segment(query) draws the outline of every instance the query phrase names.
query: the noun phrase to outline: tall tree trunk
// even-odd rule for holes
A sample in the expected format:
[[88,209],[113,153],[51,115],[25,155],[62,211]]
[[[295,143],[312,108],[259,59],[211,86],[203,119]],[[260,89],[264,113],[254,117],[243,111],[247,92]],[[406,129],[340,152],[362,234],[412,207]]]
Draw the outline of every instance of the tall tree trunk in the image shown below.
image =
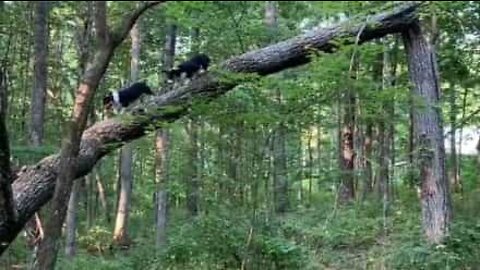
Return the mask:
[[[345,204],[354,200],[355,196],[354,176],[355,158],[356,155],[354,146],[355,126],[355,117],[356,99],[352,89],[348,88],[345,93],[343,100],[343,108],[344,108],[339,131],[339,150],[340,152],[339,165],[342,175],[338,192],[339,192],[338,200],[340,204]],[[349,74],[352,80],[355,80],[359,64],[358,56],[354,50],[352,58]]]
[[[354,128],[354,154],[355,152],[354,159],[354,169],[361,172],[365,170],[364,162],[365,156],[364,149],[365,135],[363,123],[360,121],[355,121]],[[354,114],[359,116],[362,115],[362,107],[361,97],[357,94],[355,94]],[[359,191],[359,179],[362,179],[361,175],[354,173],[354,191]]]
[[[286,148],[286,127],[284,123],[280,123],[274,132],[273,143],[273,172],[275,211],[278,213],[286,213],[289,203],[287,171]],[[278,24],[278,18],[277,1],[265,1],[265,23],[268,29],[267,38],[267,43],[275,40]],[[282,103],[282,97],[280,89],[276,89],[276,101],[280,106]]]
[[[114,232],[113,238],[116,243],[123,246],[129,246],[130,240],[128,233],[128,222],[131,203],[133,180],[133,153],[132,144],[127,144],[121,149],[120,168],[120,195]],[[131,51],[131,83],[135,82],[138,78],[140,61],[141,33],[139,25],[139,21],[131,28],[130,35],[132,44]]]
[[461,185],[459,180],[458,167],[457,155],[456,142],[456,116],[458,112],[456,104],[455,84],[452,83],[449,97],[450,109],[450,124],[451,128],[450,133],[450,137],[451,155],[450,153],[452,171],[451,173],[452,181],[451,181],[454,187],[455,192],[461,191]]
[[[383,118],[381,124],[381,132],[382,140],[380,154],[380,176],[385,180],[381,190],[383,206],[383,225],[385,240],[388,233],[388,220],[390,205],[391,200],[392,202],[393,190],[393,183],[390,172],[390,165],[395,166],[389,162],[392,143],[389,139],[393,139],[393,129],[394,117],[393,113],[394,107],[394,97],[383,100],[382,111],[382,115],[388,118]],[[381,66],[382,91],[385,91],[393,86],[393,79],[391,61],[390,52],[387,46],[384,46],[383,55],[379,55],[379,63],[381,60]]]
[[189,168],[189,172],[187,175],[187,209],[191,217],[192,216],[197,216],[199,209],[199,186],[198,163],[198,128],[195,122],[190,120],[187,127],[189,134],[190,143],[189,152],[189,157],[190,163],[188,164]]
[[132,153],[128,150],[132,148],[123,148],[120,159],[121,164],[119,178],[120,176],[120,190],[119,194],[115,225],[113,236],[114,242],[118,245],[126,247],[130,246],[130,239],[128,233],[128,224],[130,208],[132,191],[133,179],[132,170],[126,169],[128,165],[128,167],[132,167],[132,158],[131,160]]
[[[168,195],[167,191],[168,173],[169,148],[170,146],[169,133],[168,129],[162,129],[157,132],[156,139],[156,160],[155,169],[156,173],[155,177],[156,181],[156,216],[156,247],[160,249],[165,246],[167,239],[166,228],[168,220]],[[175,54],[176,38],[176,25],[170,23],[167,28],[166,40],[164,49],[163,66],[164,69],[169,69],[173,66],[173,62]],[[165,85],[167,80],[164,80]]]
[[40,1],[35,3],[35,22],[34,45],[34,49],[35,53],[34,58],[34,75],[32,96],[31,111],[30,138],[30,142],[32,146],[37,147],[42,144],[44,135],[44,119],[45,109],[48,72],[47,66],[48,64],[48,35],[49,37],[48,25],[49,1]]
[[100,201],[105,212],[105,218],[108,224],[110,224],[111,220],[109,208],[106,194],[104,185],[101,180],[101,178],[96,168],[93,170],[92,171],[92,175],[95,175],[95,179],[96,179],[98,193]]
[[388,151],[387,149],[388,141],[386,138],[385,125],[385,121],[381,120],[378,124],[378,144],[379,150],[378,161],[379,165],[378,182],[377,180],[378,188],[378,194],[380,199],[384,198],[385,193],[388,193],[388,154],[387,156]]
[[[387,136],[387,125],[386,112],[388,105],[389,107],[388,101],[384,100],[381,104],[380,112],[381,115],[378,124],[378,143],[379,149],[378,162],[379,166],[378,181],[378,193],[379,197],[383,202],[385,211],[389,195],[389,171],[388,152],[389,144]],[[386,87],[385,78],[385,74],[386,64],[384,55],[388,52],[378,53],[376,64],[377,65],[375,75],[377,81],[382,82],[378,90],[380,92],[384,91]]]
[[10,147],[6,121],[7,117],[7,107],[8,93],[6,77],[4,67],[0,65],[0,221],[7,224],[12,222],[16,219],[15,208],[11,184],[13,178],[12,175],[10,163]]
[[[309,160],[308,164],[309,168],[308,167],[309,174],[308,172],[309,175],[308,180],[309,178],[308,185],[308,206],[311,206],[312,202],[312,187],[313,183],[314,167],[313,148],[313,130],[311,129],[309,130],[308,149],[308,160]],[[303,188],[303,185],[301,185],[301,188]],[[319,136],[319,134],[316,135]]]
[[[59,240],[61,236],[61,230],[67,210],[68,202],[75,177],[73,168],[75,158],[79,150],[81,135],[86,123],[88,113],[87,108],[94,90],[98,84],[111,56],[112,51],[108,50],[97,55],[98,59],[97,66],[93,65],[90,69],[98,69],[98,72],[87,69],[84,80],[77,89],[77,94],[71,119],[66,122],[67,133],[63,141],[60,156],[59,174],[58,174],[53,198],[50,206],[47,210],[47,217],[45,227],[45,236],[40,243],[37,254],[38,264],[35,264],[35,269],[53,269],[56,261],[59,247]],[[96,2],[97,13],[96,16],[97,21],[106,24],[106,2]]]
[[[95,215],[95,199],[96,195],[94,170],[95,172],[99,170],[100,166],[96,166],[96,168],[92,170],[92,172],[81,179],[81,180],[85,185],[85,198],[86,220],[86,225],[87,229],[92,228],[95,224],[96,220]],[[90,114],[88,117],[88,126],[92,125],[96,120],[96,116],[94,108],[94,104],[90,110]]]
[[365,183],[363,191],[363,199],[366,199],[372,192],[373,188],[372,186],[374,181],[373,180],[372,156],[373,133],[373,125],[369,119],[366,125],[366,132],[364,144],[365,168],[366,173],[365,178]]
[[66,124],[66,134],[63,141],[59,159],[58,173],[51,205],[48,209],[48,217],[45,228],[45,237],[41,242],[38,251],[38,265],[37,269],[54,269],[58,252],[62,226],[65,218],[69,199],[74,180],[77,176],[75,170],[77,165],[76,160],[80,150],[80,145],[84,129],[87,123],[88,109],[95,94],[97,88],[109,64],[114,51],[123,41],[138,18],[148,9],[160,3],[157,1],[151,1],[144,3],[138,8],[121,19],[121,23],[115,32],[111,32],[108,28],[106,17],[106,1],[95,2],[96,7],[95,22],[97,36],[98,46],[93,58],[82,77],[82,82],[77,89],[75,100],[71,117]]
[[[76,181],[73,186],[68,205],[66,221],[65,238],[66,238],[65,247],[65,254],[67,258],[72,259],[76,253],[76,239],[77,217],[76,213],[77,211],[78,198],[80,193],[81,187],[83,181]],[[91,3],[87,3],[86,13],[84,15],[86,19],[84,23],[84,28],[78,33],[77,46],[77,54],[79,58],[79,74],[78,72],[79,79],[78,83],[80,83],[80,77],[85,71],[85,66],[87,62],[87,55],[90,38],[91,18]],[[90,117],[90,121],[89,125],[93,124],[96,121]],[[91,116],[94,115],[94,111],[92,107],[91,112]]]
[[414,105],[414,101],[413,94],[409,92],[409,122],[408,145],[408,159],[409,167],[408,165],[409,170],[408,175],[409,173],[409,181],[408,181],[411,188],[416,188],[417,186],[417,179],[414,172],[415,165],[414,162],[415,141],[415,137],[414,132],[415,134],[414,119],[414,113],[413,109]]
[[[464,125],[460,125],[459,136],[459,140],[458,144],[459,146],[457,158],[457,164],[458,162],[457,169],[459,177],[461,177],[462,171],[461,173],[462,163],[462,151],[463,133],[463,129]],[[463,94],[462,103],[462,110],[461,119],[465,119],[466,115],[467,104],[467,100],[469,92],[469,88],[465,88],[465,90]]]
[[95,186],[94,181],[95,183],[95,180],[92,174],[90,174],[86,176],[81,180],[85,183],[86,190],[85,195],[86,203],[85,201],[86,217],[86,226],[87,228],[91,228],[95,224],[94,208]]
[[451,146],[450,160],[452,168],[452,181],[455,191],[457,192],[461,190],[460,175],[459,177],[458,171],[457,150],[456,146],[457,124],[457,114],[458,112],[456,102],[455,84],[452,83],[450,95],[450,125],[451,129],[450,132],[450,148]]
[[355,99],[352,92],[349,88],[345,95],[345,99],[342,125],[340,131],[340,168],[342,172],[342,177],[339,189],[339,202],[343,204],[351,201],[355,198],[354,185],[354,162],[355,158],[354,147],[354,125],[355,119],[354,113]]
[[443,135],[443,125],[441,115],[441,110],[439,105],[440,93],[439,80],[435,53],[426,41],[421,29],[420,23],[416,20],[403,35],[408,61],[408,65],[411,79],[414,85],[412,89],[416,100],[421,101],[421,108],[414,105],[414,123],[415,137],[417,141],[418,162],[419,162],[422,185],[421,201],[423,221],[423,228],[428,242],[437,244],[442,242],[448,233],[452,214],[449,186],[445,170],[445,153]]
[[[390,105],[386,109],[386,114],[390,118],[387,137],[389,143],[390,169],[390,177],[389,175],[390,183],[390,190],[391,200],[392,202],[396,190],[394,185],[395,173],[395,121],[395,93],[391,96]],[[396,71],[397,71],[399,44],[398,39],[395,39],[394,47],[391,52],[384,52],[387,54],[385,56],[389,61],[388,69],[386,79],[387,77],[387,85],[390,87],[394,87],[396,84]]]
[[[24,56],[22,63],[24,63],[22,70],[22,84],[21,88],[23,89],[22,100],[27,100],[28,96],[28,89],[30,89],[30,84],[31,80],[30,73],[30,68],[32,59],[31,59],[33,43],[31,40],[32,38],[30,33],[27,33],[21,38],[27,42],[27,45],[23,44],[22,49],[22,53],[20,55]],[[19,118],[21,122],[21,126],[20,130],[23,135],[25,133],[25,129],[27,118],[26,116],[28,111],[28,103],[24,102],[22,105],[21,114]],[[34,7],[28,12],[24,12],[25,16],[23,19],[30,21],[35,20],[34,13]],[[23,48],[26,48],[25,51]],[[31,31],[31,29],[27,29]]]
[[[48,75],[48,46],[49,32],[48,27],[49,5],[49,1],[40,1],[34,3],[35,11],[34,49],[34,57],[33,61],[34,69],[33,87],[31,95],[31,117],[29,134],[30,144],[35,147],[41,146],[43,142],[44,132],[44,121]],[[36,224],[33,220],[30,223],[32,226]],[[35,263],[35,257],[31,259]],[[34,239],[30,239],[31,242]]]
[[[131,141],[143,137],[153,121],[162,123],[173,122],[188,113],[192,99],[197,98],[203,101],[209,101],[225,94],[243,80],[218,80],[222,76],[205,76],[189,86],[175,89],[172,94],[156,96],[149,102],[142,105],[148,109],[140,111],[134,110],[130,115],[135,121],[122,121],[118,118],[110,119],[97,123],[82,134],[80,150],[74,159],[76,166],[68,167],[74,177],[79,178],[89,173],[97,162],[107,154],[118,147],[119,143]],[[325,29],[316,30],[279,43],[273,44],[264,48],[231,58],[220,65],[228,71],[240,73],[245,72],[257,72],[262,75],[270,74],[309,62],[307,55],[310,50],[302,50],[304,44],[328,53],[332,53],[331,49],[335,44],[328,43],[340,35],[345,36],[357,35],[359,29],[364,29],[360,38],[361,43],[393,33],[405,30],[409,27],[416,14],[419,3],[409,3],[400,5],[383,13],[368,17],[368,22],[375,22],[372,26],[364,28],[364,23],[353,25],[348,21],[344,24]],[[15,203],[20,218],[13,224],[0,224],[0,241],[5,244],[0,247],[0,254],[4,252],[16,237],[27,220],[50,200],[56,201],[60,198],[55,190],[66,188],[57,179],[66,179],[58,176],[65,175],[65,163],[69,164],[64,151],[44,158],[34,166],[28,166],[26,170],[19,173],[17,178],[12,185]],[[108,65],[109,54],[105,55],[105,51],[98,49],[93,60],[94,65],[88,65],[85,77],[85,85],[80,85],[78,97],[83,97],[87,100],[78,100],[79,105],[89,102],[103,73]],[[123,24],[119,31],[110,35],[113,45],[106,48],[114,50],[128,33],[131,26],[142,13],[149,8],[160,2],[150,1],[143,4],[142,8],[128,15],[126,19],[120,20]],[[350,39],[341,39],[342,44],[350,44]],[[169,110],[155,110],[155,108],[164,108],[168,106]],[[82,126],[82,132],[84,126],[83,121],[78,121]],[[84,120],[81,116],[74,120]],[[145,117],[145,112],[152,117]]]
[[71,258],[75,256],[76,250],[76,239],[77,217],[76,213],[77,207],[78,197],[82,182],[80,181],[75,181],[72,190],[68,205],[67,215],[66,220],[66,238],[65,251],[67,258]]
[[[275,209],[277,213],[285,213],[289,206],[288,182],[287,175],[287,165],[285,144],[286,134],[286,128],[283,123],[281,123],[274,134],[273,155],[273,171],[274,183]],[[280,94],[278,94],[278,95],[280,99]]]
[[[198,155],[199,151],[198,144],[198,137],[199,127],[197,123],[198,119],[198,115],[193,117],[189,117],[187,123],[187,129],[189,133],[190,137],[190,143],[189,154],[190,164],[187,166],[190,166],[189,173],[187,176],[187,209],[191,216],[196,216],[199,210],[200,190],[199,160]],[[192,41],[191,52],[193,54],[198,52],[199,36],[199,29],[197,28],[192,29],[191,38]]]
[[[322,163],[322,149],[323,151],[322,144],[322,130],[320,122],[318,120],[316,128],[317,130],[317,141],[316,145],[317,149],[316,148],[317,156],[316,166],[317,168],[317,175],[321,175]],[[321,107],[320,103],[318,104],[319,108]],[[313,191],[313,187],[311,191],[308,192],[311,192]],[[311,196],[314,194],[312,192]]]

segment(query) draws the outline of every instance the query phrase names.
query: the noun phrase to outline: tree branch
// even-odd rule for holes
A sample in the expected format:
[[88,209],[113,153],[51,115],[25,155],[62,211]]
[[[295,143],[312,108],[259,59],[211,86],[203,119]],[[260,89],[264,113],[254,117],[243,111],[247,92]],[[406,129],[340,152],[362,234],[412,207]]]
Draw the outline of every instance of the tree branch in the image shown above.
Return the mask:
[[415,11],[423,3],[414,2],[404,5],[393,7],[390,11],[373,16],[369,19],[354,19],[345,23],[332,27],[315,29],[307,33],[266,47],[255,51],[248,52],[239,57],[234,58],[226,62],[223,67],[228,70],[238,72],[255,73],[262,75],[266,75],[278,72],[288,68],[292,68],[311,62],[310,55],[316,51],[322,51],[327,53],[331,53],[339,49],[341,45],[346,45],[355,44],[358,36],[358,44],[362,44],[373,39],[379,38],[389,34],[401,32],[408,28],[413,19],[417,16]]
[[115,46],[122,42],[128,34],[130,30],[133,26],[139,17],[147,10],[152,7],[161,3],[168,2],[166,1],[148,1],[143,3],[136,8],[132,13],[126,15],[121,21],[122,22],[111,34],[113,45]]
[[[211,72],[199,77],[187,87],[182,87],[156,97],[149,101],[134,108],[132,113],[123,120],[116,118],[98,122],[83,133],[79,154],[74,163],[75,178],[79,178],[89,173],[98,160],[113,150],[119,148],[123,144],[143,136],[150,130],[162,127],[163,123],[175,121],[185,114],[196,99],[206,101],[224,94],[243,81],[240,79],[228,79],[223,76],[213,76]],[[238,57],[232,58],[221,65],[226,71],[254,73],[265,75],[308,63],[310,50],[314,49],[330,53],[340,45],[334,43],[334,39],[351,37],[355,40],[358,30],[364,27],[359,39],[361,43],[405,30],[416,16],[417,3],[410,3],[373,17],[365,28],[365,23],[351,24],[345,24],[324,29],[318,29],[310,32],[256,51],[246,53]],[[60,161],[58,154],[45,158],[36,165],[27,168],[21,173],[13,184],[15,205],[18,209],[19,217],[16,223],[0,229],[0,241],[9,243],[14,239],[27,220],[46,203],[50,200],[53,194]],[[342,44],[351,44],[352,40],[342,39]]]
[[95,26],[96,36],[97,40],[103,45],[104,45],[108,44],[109,40],[109,34],[108,29],[107,18],[106,1],[95,1],[95,8],[94,10],[95,14],[94,18],[95,22]]

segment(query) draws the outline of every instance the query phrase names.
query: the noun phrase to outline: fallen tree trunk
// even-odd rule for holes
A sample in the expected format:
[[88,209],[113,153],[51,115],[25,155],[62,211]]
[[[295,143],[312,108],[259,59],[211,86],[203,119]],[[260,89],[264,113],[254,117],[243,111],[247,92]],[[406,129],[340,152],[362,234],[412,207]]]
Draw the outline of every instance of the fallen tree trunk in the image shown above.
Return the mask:
[[[194,81],[189,86],[176,89],[165,94],[158,96],[141,106],[144,110],[134,108],[131,114],[127,117],[110,119],[97,123],[86,130],[83,134],[79,154],[75,162],[75,176],[79,178],[88,174],[101,158],[113,150],[119,148],[122,144],[144,136],[148,130],[161,128],[163,123],[175,121],[185,114],[194,101],[198,99],[205,101],[219,96],[230,90],[243,81],[241,78],[227,78],[228,76],[213,76],[211,72]],[[409,3],[356,23],[349,22],[337,26],[321,29],[317,29],[310,32],[270,46],[235,57],[224,62],[221,66],[226,72],[241,73],[255,73],[261,75],[267,75],[311,62],[309,56],[313,49],[329,53],[343,45],[358,42],[358,44],[390,34],[401,32],[408,29],[409,25],[416,17],[416,11],[420,3]],[[18,219],[13,223],[0,226],[0,240],[2,244],[9,244],[21,230],[28,219],[46,203],[50,200],[54,192],[56,179],[59,169],[59,154],[45,158],[34,166],[28,167],[21,171],[12,186],[14,199],[18,214]]]

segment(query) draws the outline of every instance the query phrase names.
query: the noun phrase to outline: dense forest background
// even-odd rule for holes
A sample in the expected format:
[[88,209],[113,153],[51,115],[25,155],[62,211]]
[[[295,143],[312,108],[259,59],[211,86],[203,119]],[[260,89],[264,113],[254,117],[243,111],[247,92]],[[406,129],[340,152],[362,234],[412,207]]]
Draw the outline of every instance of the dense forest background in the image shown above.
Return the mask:
[[[152,123],[145,135],[108,153],[83,177],[74,181],[68,194],[66,216],[56,228],[60,234],[55,269],[471,269],[480,265],[480,178],[480,109],[479,105],[480,3],[473,1],[427,2],[419,8],[418,16],[423,35],[434,57],[420,61],[438,66],[438,103],[433,106],[441,117],[442,133],[440,138],[446,154],[439,157],[446,167],[446,193],[451,200],[451,220],[447,236],[439,241],[429,230],[424,196],[429,189],[421,163],[422,145],[415,135],[414,109],[422,100],[413,94],[411,51],[405,47],[416,34],[395,33],[362,43],[343,44],[330,51],[312,51],[310,63],[262,76],[232,77],[243,82],[233,89],[207,102],[194,100],[186,113],[176,121]],[[22,173],[22,167],[37,164],[47,156],[61,152],[82,80],[88,79],[89,64],[101,58],[96,53],[111,44],[102,32],[103,26],[122,25],[127,15],[140,7],[141,2],[1,1],[0,64],[1,94],[0,113],[4,114],[6,129],[0,136],[8,139],[12,171]],[[165,71],[201,51],[212,58],[211,73],[219,72],[225,60],[305,33],[315,27],[331,27],[357,17],[359,25],[376,14],[393,11],[392,2],[356,1],[200,1],[170,2],[166,1],[145,10],[116,47],[90,101],[86,106],[86,128],[112,117],[128,122],[130,113],[114,116],[107,114],[102,105],[103,95],[138,81],[146,81],[158,96],[175,90],[165,84]],[[29,221],[1,257],[0,264],[2,269],[31,269],[44,257],[41,240],[45,236],[56,238],[51,210],[62,201],[56,198],[46,204]]]

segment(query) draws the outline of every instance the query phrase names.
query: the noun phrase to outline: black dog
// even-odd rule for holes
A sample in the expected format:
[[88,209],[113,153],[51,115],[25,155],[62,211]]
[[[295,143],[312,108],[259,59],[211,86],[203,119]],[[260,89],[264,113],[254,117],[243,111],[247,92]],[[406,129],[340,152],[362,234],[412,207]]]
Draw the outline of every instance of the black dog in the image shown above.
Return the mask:
[[123,108],[127,107],[138,99],[142,94],[153,95],[153,93],[146,83],[142,82],[137,82],[139,83],[135,83],[128,87],[117,91],[113,91],[103,98],[103,103],[106,109],[114,108],[118,112]]
[[166,73],[168,83],[172,83],[176,79],[184,77],[190,79],[197,73],[201,73],[206,72],[208,68],[211,60],[206,54],[197,54],[188,60],[182,63],[176,68],[167,71],[163,71]]

